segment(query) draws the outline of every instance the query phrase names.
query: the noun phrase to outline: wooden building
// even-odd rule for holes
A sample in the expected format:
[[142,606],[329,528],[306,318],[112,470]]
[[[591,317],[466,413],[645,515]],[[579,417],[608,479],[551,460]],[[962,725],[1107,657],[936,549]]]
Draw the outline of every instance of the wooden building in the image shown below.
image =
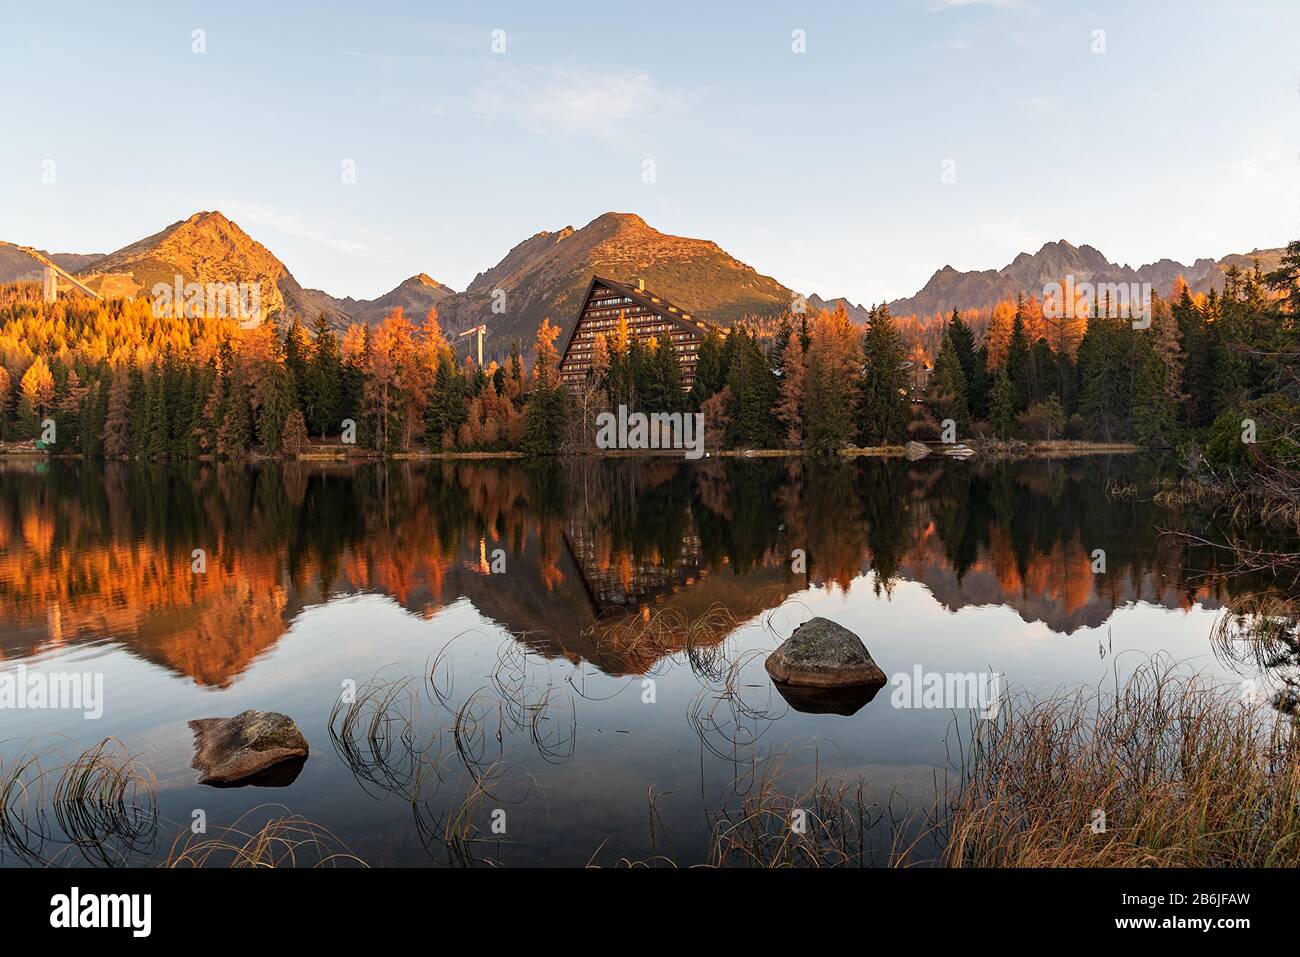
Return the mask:
[[577,320],[564,346],[560,362],[560,379],[571,388],[579,388],[585,381],[591,365],[592,352],[597,335],[602,333],[611,344],[621,316],[625,318],[630,338],[645,341],[653,337],[661,344],[670,341],[677,354],[684,386],[689,389],[694,380],[699,348],[713,325],[699,319],[645,288],[642,280],[631,286],[594,275],[583,299]]

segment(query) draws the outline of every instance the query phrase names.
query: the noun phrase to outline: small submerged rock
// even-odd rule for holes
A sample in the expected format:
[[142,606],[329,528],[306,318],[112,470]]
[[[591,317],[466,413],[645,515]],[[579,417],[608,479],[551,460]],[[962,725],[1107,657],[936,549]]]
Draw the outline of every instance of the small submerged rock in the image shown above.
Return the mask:
[[875,662],[859,637],[839,624],[821,617],[815,617],[799,626],[766,660],[765,668],[776,683],[805,688],[834,689],[872,687],[879,688],[887,683],[887,677]]
[[906,456],[909,460],[916,461],[930,454],[930,449],[925,445],[919,442],[913,440],[906,443],[904,450]]
[[188,723],[195,736],[195,756],[191,766],[200,772],[199,783],[217,786],[239,786],[252,784],[263,786],[286,786],[296,778],[308,755],[308,743],[293,719],[280,713],[247,710],[232,718],[208,718],[192,720]]

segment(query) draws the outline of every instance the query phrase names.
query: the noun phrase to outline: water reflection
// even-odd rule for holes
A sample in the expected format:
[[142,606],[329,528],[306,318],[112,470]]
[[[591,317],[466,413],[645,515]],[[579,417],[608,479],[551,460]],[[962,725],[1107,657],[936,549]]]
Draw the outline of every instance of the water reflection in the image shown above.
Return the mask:
[[[893,839],[866,833],[897,821],[894,801],[925,803],[942,779],[950,712],[892,707],[887,689],[870,701],[788,701],[763,672],[763,656],[807,616],[826,613],[862,635],[886,672],[1000,670],[1019,688],[1096,682],[1120,652],[1211,659],[1248,671],[1295,659],[1260,645],[1270,661],[1249,655],[1226,629],[1210,640],[1215,608],[1274,593],[1278,582],[1261,571],[1238,574],[1236,557],[1161,531],[1189,528],[1208,541],[1221,537],[1211,521],[1107,489],[1146,488],[1159,466],[1134,457],[1021,462],[648,460],[165,468],[0,462],[0,656],[63,668],[93,657],[109,691],[103,723],[47,711],[8,716],[0,754],[14,768],[25,736],[68,735],[59,767],[112,734],[158,778],[157,795],[127,799],[107,823],[41,813],[58,788],[31,788],[28,805],[0,813],[0,863],[155,861],[167,855],[171,835],[201,806],[217,827],[232,827],[272,800],[328,828],[368,863],[615,863],[622,860],[722,861],[744,850],[718,841],[718,826],[752,846],[775,837],[745,830],[800,794],[824,807],[839,861],[869,861]],[[216,790],[195,785],[186,720],[252,708],[290,713],[310,741],[312,757],[283,787]],[[496,811],[509,816],[508,840],[490,829]],[[127,768],[118,775],[133,795],[138,777]]]
[[[945,609],[1001,604],[1061,635],[1104,624],[1117,608],[1140,601],[1171,608],[1211,606],[1261,587],[1263,574],[1215,578],[1222,556],[1160,533],[1189,520],[1136,498],[1114,499],[1106,487],[1135,480],[1147,465],[1131,457],[1008,464],[711,460],[698,465],[669,460],[342,466],[306,464],[244,468],[96,468],[70,463],[0,464],[0,654],[15,660],[70,645],[107,639],[202,686],[226,687],[276,644],[302,609],[340,593],[379,592],[424,618],[462,598],[545,657],[588,662],[608,674],[642,674],[684,645],[676,629],[628,628],[627,616],[670,610],[690,622],[718,606],[742,622],[810,587],[850,591],[869,571],[872,589],[887,595],[899,581],[921,582]],[[200,549],[207,570],[192,571]]]

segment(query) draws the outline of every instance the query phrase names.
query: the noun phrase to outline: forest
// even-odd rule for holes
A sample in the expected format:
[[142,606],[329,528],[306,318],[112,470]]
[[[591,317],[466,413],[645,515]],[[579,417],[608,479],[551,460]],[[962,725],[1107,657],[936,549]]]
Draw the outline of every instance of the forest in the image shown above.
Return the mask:
[[1067,319],[1050,319],[1034,299],[999,305],[979,330],[956,308],[927,344],[909,334],[883,305],[872,308],[864,328],[842,310],[794,313],[762,326],[744,322],[710,333],[700,347],[695,382],[686,390],[674,350],[629,336],[625,322],[596,342],[593,367],[581,389],[568,390],[558,381],[558,327],[544,319],[526,362],[518,341],[505,364],[479,368],[444,336],[434,309],[418,323],[397,307],[373,327],[359,322],[338,333],[321,318],[307,328],[296,319],[244,329],[227,320],[158,313],[149,300],[68,297],[46,304],[34,283],[0,287],[0,441],[39,441],[52,452],[113,459],[168,460],[296,455],[322,444],[349,443],[375,454],[514,451],[542,455],[592,450],[595,415],[621,404],[645,412],[703,411],[708,445],[716,449],[788,449],[812,454],[939,439],[948,420],[964,441],[1071,440],[1132,443],[1154,449],[1194,450],[1215,465],[1299,468],[1300,368],[1295,318],[1300,309],[1300,242],[1295,242],[1276,272],[1228,270],[1222,291],[1194,295],[1180,282],[1169,300],[1154,299],[1149,328],[1136,328],[1102,302]]

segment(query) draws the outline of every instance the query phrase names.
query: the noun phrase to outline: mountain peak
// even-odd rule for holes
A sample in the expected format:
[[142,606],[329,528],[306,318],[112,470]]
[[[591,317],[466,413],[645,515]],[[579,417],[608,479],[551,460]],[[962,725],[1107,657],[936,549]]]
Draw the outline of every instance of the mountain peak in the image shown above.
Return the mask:
[[610,211],[599,216],[587,225],[595,225],[599,223],[612,223],[625,226],[632,226],[648,228],[648,225],[642,217],[634,213]]
[[[658,231],[635,213],[608,211],[579,229],[537,234],[512,248],[501,262],[478,275],[465,291],[438,305],[440,321],[452,333],[487,320],[493,350],[502,358],[515,338],[528,351],[541,321],[546,318],[567,333],[593,274],[631,283],[643,278],[647,288],[691,313],[726,326],[743,318],[776,316],[788,308],[794,294],[775,280],[736,260],[711,241],[671,235]],[[504,314],[491,309],[501,292],[508,304]]]
[[633,234],[659,234],[638,214],[610,211],[599,216],[586,225],[581,232],[590,231],[600,233]]
[[[961,272],[946,266],[935,273],[922,289],[911,297],[889,302],[890,312],[900,316],[945,316],[955,307],[962,310],[991,308],[999,301],[1015,301],[1019,295],[1042,297],[1045,286],[1073,276],[1076,282],[1107,283],[1151,282],[1157,295],[1167,296],[1180,275],[1188,282],[1194,293],[1222,286],[1223,270],[1235,261],[1246,257],[1226,257],[1221,260],[1199,259],[1190,268],[1167,258],[1136,268],[1111,262],[1101,251],[1087,244],[1076,246],[1064,239],[1044,243],[1036,253],[1020,252],[1002,269]],[[1280,250],[1264,250],[1261,257],[1266,266],[1280,258]]]
[[435,290],[449,289],[444,284],[433,278],[426,273],[422,272],[409,278],[402,283],[401,286],[413,286],[426,287]]

